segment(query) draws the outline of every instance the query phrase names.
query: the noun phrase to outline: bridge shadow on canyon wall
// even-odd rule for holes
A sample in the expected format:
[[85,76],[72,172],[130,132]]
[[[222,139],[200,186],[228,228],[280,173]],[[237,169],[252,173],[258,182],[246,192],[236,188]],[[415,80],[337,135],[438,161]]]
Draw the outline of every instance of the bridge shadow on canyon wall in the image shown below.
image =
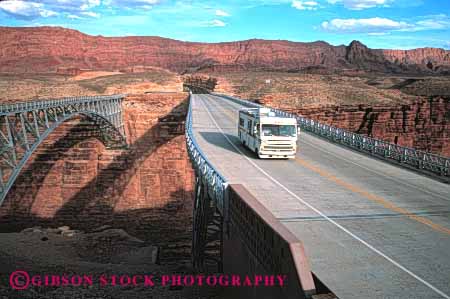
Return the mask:
[[108,150],[99,142],[101,131],[86,119],[76,119],[67,123],[49,136],[49,140],[42,144],[20,174],[0,210],[0,231],[5,232],[18,231],[24,228],[33,226],[54,227],[67,225],[72,228],[88,231],[105,224],[124,229],[131,234],[155,245],[166,246],[170,244],[177,244],[182,247],[188,247],[190,243],[192,214],[192,186],[193,174],[187,154],[184,137],[184,125],[187,109],[187,99],[174,103],[170,111],[158,116],[146,102],[139,103],[148,107],[150,118],[145,120],[143,113],[139,115],[131,108],[125,116],[130,149]]

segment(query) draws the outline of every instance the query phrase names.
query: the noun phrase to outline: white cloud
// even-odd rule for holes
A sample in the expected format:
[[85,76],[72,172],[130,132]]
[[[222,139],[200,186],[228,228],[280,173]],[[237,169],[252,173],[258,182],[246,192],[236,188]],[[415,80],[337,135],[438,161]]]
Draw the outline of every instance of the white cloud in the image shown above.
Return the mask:
[[[80,9],[83,10],[88,10],[92,8],[100,5],[100,0],[86,0],[81,2],[84,2],[80,5]],[[64,1],[66,0],[62,0]]]
[[353,10],[361,10],[375,7],[380,6],[389,6],[389,4],[394,1],[392,0],[328,0],[328,3],[332,4],[341,3],[347,8]]
[[54,10],[68,12],[74,12],[85,11],[96,7],[100,5],[102,1],[98,0],[39,0],[39,2]]
[[67,18],[72,19],[83,19],[81,17],[73,14],[69,14],[68,13]]
[[383,36],[388,35],[391,33],[387,32],[369,32],[368,35],[373,36]]
[[87,12],[83,12],[80,14],[87,16],[95,18],[99,18],[100,16],[100,14],[93,12],[89,11]]
[[438,14],[440,15],[432,15],[426,16],[416,22],[414,27],[409,31],[437,30],[441,30],[450,28],[450,19],[447,15],[443,14]]
[[450,29],[450,17],[444,14],[424,16],[412,19],[408,23],[403,21],[397,21],[390,19],[378,17],[363,19],[334,19],[330,21],[326,21],[321,24],[322,29],[332,32],[343,33],[368,33],[371,35],[383,35],[393,31],[410,32],[437,30],[443,30]]
[[215,20],[207,21],[199,21],[201,22],[196,21],[189,23],[187,23],[187,26],[194,27],[225,27],[227,24],[224,22],[220,20],[214,19]]
[[215,11],[215,15],[217,16],[224,17],[229,17],[230,15],[230,14],[222,10],[219,9]]
[[71,17],[67,16],[68,18],[77,19],[73,17],[84,15],[91,17],[100,17],[99,12],[93,12],[93,9],[97,8],[102,4],[110,8],[129,9],[149,10],[153,8],[154,5],[161,3],[162,0],[0,0],[0,11],[2,11],[17,18],[24,19],[33,19],[43,17],[48,17],[58,15],[58,12],[71,15]]
[[297,9],[302,10],[316,10],[318,5],[318,3],[314,1],[309,1],[293,0],[291,6]]
[[226,26],[226,23],[220,20],[218,20],[216,19],[206,23],[206,26],[209,27],[222,27]]
[[41,8],[40,14],[42,17],[46,17],[57,16],[58,14],[59,13],[50,10],[42,9]]
[[43,8],[43,4],[34,2],[23,1],[15,0],[9,0],[5,1],[0,1],[0,10],[4,11],[4,12],[13,16],[20,19],[32,19],[40,17],[49,17],[58,15],[58,13],[54,11]]
[[385,18],[375,17],[376,18],[360,19],[334,19],[330,21],[326,21],[321,24],[323,29],[332,32],[352,33],[359,32],[380,32],[406,29],[411,27],[411,25],[405,22],[400,22]]
[[0,0],[0,10],[1,10],[19,19],[33,19],[41,17],[49,17],[58,15],[61,12],[69,13],[72,17],[86,11],[99,6],[101,4],[101,0],[33,0],[29,1],[23,0],[8,0],[2,1]]
[[107,6],[125,7],[128,8],[143,8],[148,10],[148,9],[154,5],[158,4],[162,1],[160,0],[103,0],[103,4]]

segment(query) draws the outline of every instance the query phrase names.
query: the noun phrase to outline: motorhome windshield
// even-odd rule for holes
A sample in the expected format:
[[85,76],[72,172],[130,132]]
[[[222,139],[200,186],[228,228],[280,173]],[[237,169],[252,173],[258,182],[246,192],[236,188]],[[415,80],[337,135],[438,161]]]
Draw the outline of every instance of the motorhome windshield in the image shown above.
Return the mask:
[[263,136],[278,136],[291,137],[295,137],[296,135],[295,125],[275,125],[263,124],[262,127]]

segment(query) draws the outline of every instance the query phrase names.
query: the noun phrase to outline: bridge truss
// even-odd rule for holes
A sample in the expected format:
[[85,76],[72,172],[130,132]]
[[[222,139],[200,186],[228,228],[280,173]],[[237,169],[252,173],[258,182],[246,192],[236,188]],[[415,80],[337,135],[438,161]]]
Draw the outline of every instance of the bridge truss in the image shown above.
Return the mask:
[[99,128],[101,133],[100,140],[109,148],[126,146],[126,140],[122,117],[122,101],[125,95],[114,95],[110,96],[74,97],[61,99],[23,102],[0,105],[0,205],[1,205],[24,165],[38,146],[59,126],[66,121],[77,116],[85,116]]

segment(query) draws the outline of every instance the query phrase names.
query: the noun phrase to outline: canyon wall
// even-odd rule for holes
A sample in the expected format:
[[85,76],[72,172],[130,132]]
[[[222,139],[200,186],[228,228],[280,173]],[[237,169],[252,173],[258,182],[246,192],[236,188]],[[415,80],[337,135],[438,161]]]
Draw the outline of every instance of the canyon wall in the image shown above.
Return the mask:
[[0,36],[3,44],[0,50],[0,72],[21,73],[34,73],[65,72],[76,73],[77,69],[104,70],[114,71],[138,68],[144,69],[149,66],[158,67],[180,72],[192,71],[217,65],[240,69],[261,69],[297,71],[317,67],[331,70],[354,69],[385,72],[422,72],[431,73],[447,69],[450,64],[450,51],[439,49],[422,49],[407,51],[394,51],[372,50],[356,41],[347,46],[334,46],[322,41],[306,43],[277,40],[261,40],[257,39],[233,42],[213,43],[201,43],[185,42],[158,37],[114,37],[90,36],[74,30],[57,27],[23,27],[19,28],[9,27],[0,27]]
[[275,102],[267,101],[263,103],[299,114],[312,119],[337,127],[404,146],[410,147],[450,157],[450,98],[437,97],[428,100],[422,99],[409,104],[397,105],[350,105],[309,107],[307,106],[295,109],[283,105],[281,101]]
[[189,247],[191,236],[192,196],[193,172],[188,158],[185,144],[184,129],[187,107],[187,93],[166,93],[129,96],[123,102],[125,123],[129,148],[112,150],[106,149],[96,138],[101,132],[86,118],[76,118],[59,127],[36,151],[19,176],[0,210],[0,222],[3,230],[16,230],[33,225],[38,225],[54,227],[64,225],[84,230],[90,230],[105,224],[124,228],[130,233],[155,244],[181,243]]
[[381,50],[385,58],[394,63],[403,65],[414,64],[424,66],[432,70],[439,70],[439,68],[444,68],[445,70],[449,70],[450,62],[450,51],[442,49],[432,48],[418,48],[420,49],[404,50]]

